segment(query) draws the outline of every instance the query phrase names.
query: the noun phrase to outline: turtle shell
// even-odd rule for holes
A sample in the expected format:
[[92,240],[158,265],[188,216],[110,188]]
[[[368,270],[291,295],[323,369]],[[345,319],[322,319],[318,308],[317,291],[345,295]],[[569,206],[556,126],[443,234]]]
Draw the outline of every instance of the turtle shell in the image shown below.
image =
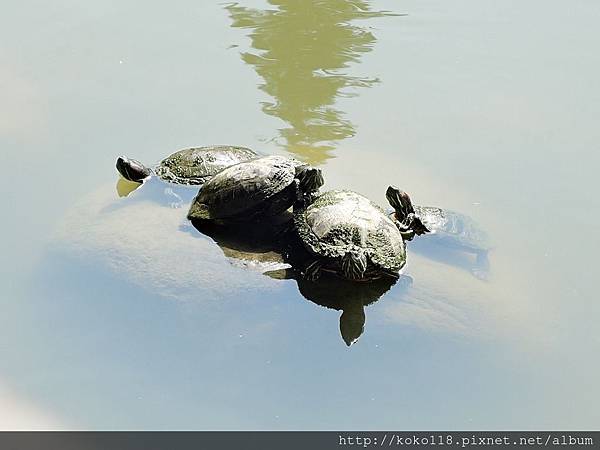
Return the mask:
[[416,213],[427,227],[433,232],[431,237],[441,241],[450,246],[474,252],[487,251],[492,247],[490,239],[486,232],[471,218],[463,214],[453,211],[430,206],[420,206],[414,205]]
[[221,171],[206,183],[195,198],[188,214],[189,219],[209,220],[234,218],[239,215],[243,217],[261,210],[268,210],[273,206],[272,202],[279,202],[280,212],[292,206],[294,195],[282,199],[277,195],[293,185],[296,169],[299,164],[296,160],[280,156],[268,156],[236,164]]
[[170,155],[155,166],[153,170],[156,175],[163,180],[171,183],[191,185],[199,185],[203,184],[211,177],[225,168],[235,164],[255,158],[259,156],[256,152],[248,148],[235,146],[206,146],[180,150]]
[[387,270],[398,271],[404,266],[406,260],[405,245],[402,237],[397,227],[381,208],[363,196],[351,191],[341,191],[335,190],[326,192],[317,197],[309,206],[295,214],[295,223],[300,237],[309,251],[326,258],[340,258],[350,251],[362,249],[374,265]]

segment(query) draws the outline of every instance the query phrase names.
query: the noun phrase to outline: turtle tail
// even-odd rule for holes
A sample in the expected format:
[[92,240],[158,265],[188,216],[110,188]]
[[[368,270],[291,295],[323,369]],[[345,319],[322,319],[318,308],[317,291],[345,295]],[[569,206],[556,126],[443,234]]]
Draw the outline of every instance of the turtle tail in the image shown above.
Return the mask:
[[368,262],[366,254],[361,250],[350,250],[342,257],[341,264],[342,274],[348,279],[353,280],[358,280],[363,279],[367,268]]
[[152,172],[149,168],[145,166],[140,162],[136,160],[127,158],[126,156],[121,156],[117,158],[116,165],[116,170],[120,173],[122,177],[129,181],[140,183],[144,181],[144,179],[150,176]]

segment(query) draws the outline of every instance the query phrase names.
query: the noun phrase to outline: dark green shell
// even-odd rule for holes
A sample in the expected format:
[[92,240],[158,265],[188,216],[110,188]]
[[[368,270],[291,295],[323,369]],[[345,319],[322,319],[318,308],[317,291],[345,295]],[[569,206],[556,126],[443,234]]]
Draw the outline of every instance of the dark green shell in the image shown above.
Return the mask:
[[428,238],[438,240],[447,246],[474,252],[480,252],[490,250],[492,246],[490,239],[486,232],[471,218],[463,214],[453,211],[430,206],[420,206],[414,205],[415,212],[432,233]]
[[299,212],[295,213],[295,224],[300,237],[307,249],[318,256],[337,259],[354,250],[362,250],[373,264],[383,269],[391,271],[399,271],[404,265],[406,260],[405,245],[402,237],[397,227],[381,208],[363,196],[354,192],[333,190],[326,192],[317,197],[309,206]]
[[222,170],[205,184],[194,200],[188,214],[188,219],[209,220],[216,220],[237,217],[243,218],[245,213],[254,213],[259,208],[269,209],[273,202],[282,202],[279,208],[273,208],[274,213],[277,209],[283,211],[291,206],[293,201],[293,194],[282,199],[278,194],[293,186],[298,161],[280,156],[269,156],[237,164]]
[[249,148],[233,146],[208,146],[202,147],[184,149],[176,152],[164,159],[153,168],[153,172],[161,179],[171,183],[191,185],[200,185],[205,183],[208,179],[227,167],[245,161],[258,157],[259,155]]

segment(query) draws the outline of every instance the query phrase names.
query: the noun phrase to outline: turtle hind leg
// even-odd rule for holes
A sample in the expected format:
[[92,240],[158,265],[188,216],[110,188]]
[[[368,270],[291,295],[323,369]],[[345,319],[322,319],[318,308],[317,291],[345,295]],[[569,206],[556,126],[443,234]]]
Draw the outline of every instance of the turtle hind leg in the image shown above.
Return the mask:
[[471,272],[477,279],[484,281],[489,281],[490,277],[490,266],[488,254],[488,251],[480,251],[476,253],[476,258],[475,265],[472,267]]

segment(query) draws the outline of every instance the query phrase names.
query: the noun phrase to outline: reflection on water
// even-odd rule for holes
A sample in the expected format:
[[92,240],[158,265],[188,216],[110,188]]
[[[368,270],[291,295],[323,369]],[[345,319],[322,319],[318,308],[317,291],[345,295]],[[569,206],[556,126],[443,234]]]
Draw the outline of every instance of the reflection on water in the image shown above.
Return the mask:
[[[416,213],[431,232],[410,243],[410,249],[418,251],[435,259],[468,269],[479,280],[489,280],[490,265],[488,255],[493,246],[489,235],[477,222],[467,215],[453,211],[431,206],[415,206]],[[470,262],[466,262],[468,256],[472,257]]]
[[392,15],[384,11],[372,11],[368,1],[356,0],[320,0],[305,2],[290,0],[269,0],[276,9],[260,10],[234,4],[226,7],[233,21],[232,27],[249,29],[254,51],[241,53],[243,61],[252,66],[265,82],[259,87],[275,100],[263,103],[262,109],[266,114],[278,117],[290,126],[279,130],[282,146],[304,160],[314,164],[324,163],[331,155],[331,151],[338,141],[354,136],[356,127],[335,105],[337,98],[357,95],[354,88],[371,86],[380,81],[376,78],[348,75],[349,64],[359,62],[362,55],[372,50],[377,39],[369,30],[352,23],[356,20]]
[[125,179],[119,176],[116,186],[117,193],[119,197],[126,197],[139,187],[140,187],[140,183],[133,182]]
[[329,274],[325,274],[315,282],[306,280],[300,277],[297,278],[298,287],[301,294],[308,300],[326,308],[342,311],[339,321],[340,332],[343,340],[349,346],[356,342],[363,333],[366,320],[365,307],[379,300],[396,283],[396,279],[387,278],[361,283],[353,282],[341,279]]
[[[179,207],[165,207],[161,202],[165,195],[160,182],[154,183],[150,180],[125,198],[118,198],[112,185],[103,186],[81,200],[64,218],[56,234],[57,251],[72,258],[83,260],[97,267],[108,267],[116,276],[148,291],[162,296],[185,301],[189,300],[222,298],[257,289],[262,290],[275,287],[266,278],[251,271],[241,270],[228,264],[219,248],[203,235],[201,239],[181,230],[186,224],[186,214],[189,203]],[[178,195],[183,196],[186,189],[190,194],[198,190],[179,186]]]
[[278,217],[269,218],[260,222],[260,224],[249,223],[223,226],[193,221],[193,228],[183,224],[180,229],[190,231],[193,236],[199,237],[198,231],[203,235],[210,237],[220,248],[228,259],[233,265],[256,270],[262,273],[268,273],[286,269],[291,266],[285,262],[284,253],[285,242],[283,233],[287,228],[287,224],[290,219],[291,214],[285,214]]
[[[290,213],[281,217],[255,224],[250,223],[230,226],[216,226],[208,224],[194,223],[195,230],[212,238],[233,265],[259,271],[274,279],[294,279],[302,296],[313,303],[333,310],[342,311],[339,322],[340,332],[343,340],[349,346],[356,342],[363,333],[366,320],[364,307],[378,301],[398,280],[390,278],[386,278],[369,282],[353,282],[341,279],[331,274],[324,274],[316,281],[306,281],[299,271],[313,258],[303,247],[289,227]],[[410,278],[402,277],[402,282],[406,282]]]
[[112,209],[125,206],[134,201],[151,201],[166,207],[177,208],[181,208],[188,205],[197,193],[198,189],[196,186],[190,186],[182,184],[171,184],[153,176],[140,183],[130,181],[123,178],[119,177],[116,184],[116,189],[117,195],[121,198],[128,197],[128,202],[115,202],[107,207]]

